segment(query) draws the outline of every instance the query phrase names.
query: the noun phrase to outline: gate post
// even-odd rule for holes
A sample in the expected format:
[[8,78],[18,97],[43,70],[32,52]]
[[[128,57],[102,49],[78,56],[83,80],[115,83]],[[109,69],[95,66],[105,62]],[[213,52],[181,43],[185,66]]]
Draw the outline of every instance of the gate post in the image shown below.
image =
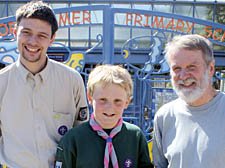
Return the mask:
[[110,6],[106,6],[103,11],[103,57],[104,59],[103,64],[114,64],[114,14],[113,14]]

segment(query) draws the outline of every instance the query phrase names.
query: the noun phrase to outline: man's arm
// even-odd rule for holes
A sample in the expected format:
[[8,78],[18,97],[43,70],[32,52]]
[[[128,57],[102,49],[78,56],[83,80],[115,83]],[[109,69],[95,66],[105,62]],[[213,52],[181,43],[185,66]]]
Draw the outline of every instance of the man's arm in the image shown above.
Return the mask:
[[84,122],[88,120],[89,120],[89,111],[87,103],[87,99],[84,85],[82,77],[81,78],[80,73],[77,77],[74,88],[74,99],[77,111],[76,109],[76,112],[73,126],[79,125],[79,124]]
[[167,168],[168,166],[168,162],[164,155],[163,151],[162,136],[162,132],[161,132],[159,124],[160,124],[158,120],[157,121],[157,116],[155,116],[154,122],[153,139],[152,150],[153,160],[153,164],[154,164],[156,168]]

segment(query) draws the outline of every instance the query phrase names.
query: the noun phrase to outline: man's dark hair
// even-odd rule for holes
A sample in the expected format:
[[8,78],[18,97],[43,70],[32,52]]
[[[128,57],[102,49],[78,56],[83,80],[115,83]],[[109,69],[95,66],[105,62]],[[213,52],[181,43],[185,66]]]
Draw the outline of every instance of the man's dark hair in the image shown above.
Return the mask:
[[53,9],[47,4],[41,1],[32,1],[28,3],[27,3],[19,8],[16,12],[16,25],[18,26],[23,18],[36,18],[47,22],[51,25],[52,35],[53,36],[58,29],[58,25]]

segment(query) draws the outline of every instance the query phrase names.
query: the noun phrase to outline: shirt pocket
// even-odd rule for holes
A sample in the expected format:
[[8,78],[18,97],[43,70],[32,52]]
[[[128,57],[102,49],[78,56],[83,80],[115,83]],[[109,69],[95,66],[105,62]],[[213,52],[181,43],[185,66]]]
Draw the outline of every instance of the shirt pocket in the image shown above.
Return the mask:
[[63,135],[65,135],[66,132],[73,127],[73,115],[70,113],[61,112],[53,111],[53,123],[56,137],[57,143],[60,140]]

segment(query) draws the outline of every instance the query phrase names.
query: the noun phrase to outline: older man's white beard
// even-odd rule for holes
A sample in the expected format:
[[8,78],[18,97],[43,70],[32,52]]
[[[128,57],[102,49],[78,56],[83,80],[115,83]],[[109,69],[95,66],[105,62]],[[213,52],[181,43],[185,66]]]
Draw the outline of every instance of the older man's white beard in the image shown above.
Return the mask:
[[[209,85],[209,74],[207,69],[205,73],[199,82],[195,79],[194,78],[190,78],[184,81],[183,80],[179,80],[176,84],[174,81],[175,80],[171,80],[173,88],[178,96],[182,99],[187,103],[192,103],[199,99],[203,94],[208,87]],[[188,82],[189,83],[196,83],[196,87],[193,89],[185,88],[181,88],[180,89],[179,84],[183,84]]]

